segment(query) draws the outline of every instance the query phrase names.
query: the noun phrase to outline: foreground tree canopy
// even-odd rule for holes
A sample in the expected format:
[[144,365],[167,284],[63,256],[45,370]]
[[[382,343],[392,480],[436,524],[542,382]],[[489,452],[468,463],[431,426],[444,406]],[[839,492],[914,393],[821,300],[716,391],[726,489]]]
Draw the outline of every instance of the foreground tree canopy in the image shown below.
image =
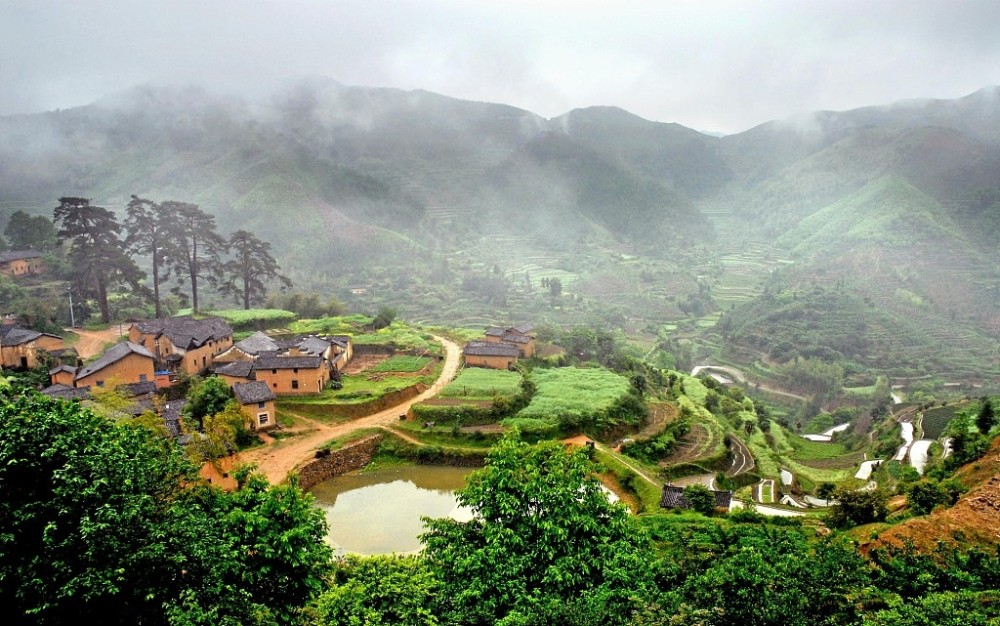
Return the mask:
[[78,405],[35,395],[0,399],[0,589],[0,621],[6,624],[284,624],[297,622],[301,609],[322,586],[331,563],[323,514],[295,484],[271,488],[263,477],[244,469],[238,473],[239,489],[228,494],[197,479],[197,471],[171,441],[156,436],[141,426],[115,423]]
[[633,599],[642,594],[646,568],[642,555],[647,545],[624,504],[612,504],[593,474],[596,469],[582,449],[568,450],[559,442],[547,442],[533,446],[510,436],[493,448],[486,460],[486,468],[472,475],[467,486],[458,492],[459,503],[473,510],[473,518],[465,523],[449,519],[428,520],[424,539],[429,565],[441,574],[444,603],[442,612],[449,622],[467,624],[553,622],[572,614],[628,613]]

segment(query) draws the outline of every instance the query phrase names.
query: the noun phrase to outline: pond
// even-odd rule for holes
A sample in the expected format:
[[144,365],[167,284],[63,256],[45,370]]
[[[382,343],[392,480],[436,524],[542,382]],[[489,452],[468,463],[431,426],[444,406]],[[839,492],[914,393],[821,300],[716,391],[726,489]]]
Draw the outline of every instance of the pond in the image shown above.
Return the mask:
[[325,511],[329,527],[328,541],[338,554],[355,553],[364,555],[413,552],[422,549],[418,537],[424,530],[420,517],[449,517],[463,521],[469,519],[470,512],[457,504],[453,491],[465,486],[465,479],[475,468],[436,466],[405,466],[343,475],[318,484],[310,490],[318,506]]

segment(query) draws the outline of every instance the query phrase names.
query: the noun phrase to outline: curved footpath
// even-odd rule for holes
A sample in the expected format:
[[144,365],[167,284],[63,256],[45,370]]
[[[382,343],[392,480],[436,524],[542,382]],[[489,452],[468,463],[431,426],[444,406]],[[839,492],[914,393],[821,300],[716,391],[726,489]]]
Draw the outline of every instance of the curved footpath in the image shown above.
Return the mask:
[[291,439],[277,440],[266,446],[244,451],[232,458],[231,465],[243,463],[255,464],[273,485],[285,481],[289,474],[305,462],[314,458],[316,450],[329,440],[349,434],[357,430],[384,426],[398,421],[401,414],[407,413],[412,405],[434,396],[455,377],[459,369],[461,350],[457,344],[442,337],[433,337],[445,346],[446,356],[444,366],[440,376],[429,388],[417,396],[397,405],[370,415],[341,424],[331,425],[313,422],[317,429]]

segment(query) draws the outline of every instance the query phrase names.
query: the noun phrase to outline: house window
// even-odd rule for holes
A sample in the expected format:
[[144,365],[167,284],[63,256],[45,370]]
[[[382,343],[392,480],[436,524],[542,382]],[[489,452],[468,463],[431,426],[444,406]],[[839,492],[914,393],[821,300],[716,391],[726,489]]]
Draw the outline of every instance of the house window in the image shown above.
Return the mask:
[[292,380],[291,383],[291,388],[294,389],[298,389],[299,387],[299,381],[297,380]]
[[258,421],[260,425],[264,425],[268,424],[269,420],[269,415],[266,413],[262,413],[258,415]]
[[139,377],[139,382],[146,382],[147,380],[147,375],[143,374],[140,374]]
[[293,373],[298,373],[298,368],[293,368]]
[[266,402],[262,401],[258,402],[258,408],[261,409],[265,408],[265,406]]
[[96,386],[98,387],[102,387],[104,386],[104,382],[103,380],[100,380],[96,381]]

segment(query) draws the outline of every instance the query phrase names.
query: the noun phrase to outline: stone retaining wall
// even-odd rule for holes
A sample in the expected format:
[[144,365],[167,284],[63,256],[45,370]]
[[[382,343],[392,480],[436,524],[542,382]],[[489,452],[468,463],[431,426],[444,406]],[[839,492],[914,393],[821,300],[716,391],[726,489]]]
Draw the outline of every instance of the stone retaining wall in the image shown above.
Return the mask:
[[328,453],[304,465],[298,470],[300,487],[305,491],[325,480],[362,468],[370,462],[378,452],[383,436],[375,434]]

